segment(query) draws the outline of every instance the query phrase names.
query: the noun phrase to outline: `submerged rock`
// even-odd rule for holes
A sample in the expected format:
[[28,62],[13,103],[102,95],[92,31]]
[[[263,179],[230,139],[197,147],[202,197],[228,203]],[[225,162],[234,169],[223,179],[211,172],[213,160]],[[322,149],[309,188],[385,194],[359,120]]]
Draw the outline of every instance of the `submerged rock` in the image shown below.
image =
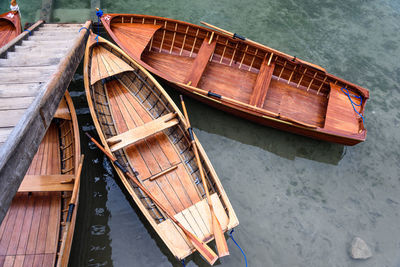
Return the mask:
[[353,259],[367,259],[373,256],[370,249],[366,243],[365,241],[358,237],[355,237],[352,242],[351,244],[350,255]]

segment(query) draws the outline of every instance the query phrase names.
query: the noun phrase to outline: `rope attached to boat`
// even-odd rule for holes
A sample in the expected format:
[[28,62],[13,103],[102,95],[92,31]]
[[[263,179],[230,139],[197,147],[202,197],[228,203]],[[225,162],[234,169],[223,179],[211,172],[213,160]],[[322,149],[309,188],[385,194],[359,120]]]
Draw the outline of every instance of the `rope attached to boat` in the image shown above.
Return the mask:
[[[363,97],[352,94],[350,94],[347,88],[343,87],[342,86],[341,90],[349,99],[350,103],[351,103],[354,110],[362,119],[364,124],[364,119],[363,115],[356,110],[355,106],[361,106],[362,104],[362,98]],[[352,99],[351,97],[352,97],[356,98],[360,100],[360,104],[355,103]]]
[[96,38],[95,38],[98,43],[98,39],[100,31],[100,27],[101,17],[102,17],[104,13],[103,12],[100,8],[96,8],[96,15],[98,18],[98,25],[97,34]]
[[186,267],[184,258],[182,261],[181,259],[182,266],[185,267]]
[[244,257],[245,262],[246,266],[246,267],[248,266],[247,259],[247,258],[244,252],[237,242],[235,240],[233,236],[234,229],[232,229],[229,234],[229,235],[236,245],[240,250]]

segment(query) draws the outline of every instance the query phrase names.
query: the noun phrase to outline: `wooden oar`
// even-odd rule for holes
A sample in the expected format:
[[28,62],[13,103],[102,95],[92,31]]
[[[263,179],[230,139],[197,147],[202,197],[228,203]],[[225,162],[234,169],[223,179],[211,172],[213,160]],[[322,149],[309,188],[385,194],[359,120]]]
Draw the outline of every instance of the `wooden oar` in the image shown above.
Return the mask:
[[67,237],[69,230],[72,216],[77,200],[78,189],[80,184],[80,179],[83,163],[84,155],[82,155],[80,159],[79,165],[77,170],[76,175],[74,182],[74,185],[67,215],[65,227],[63,234],[60,252],[59,257],[58,255],[57,267],[60,267],[62,263],[62,258],[64,253],[66,242]]
[[158,207],[166,214],[168,218],[176,224],[185,234],[194,246],[210,265],[213,265],[218,258],[214,251],[205,243],[199,239],[194,235],[186,229],[184,227],[179,221],[175,219],[175,218],[153,195],[135,178],[118,162],[116,158],[101,145],[92,137],[87,133],[86,134],[95,145],[114,163],[114,165],[118,167],[124,174],[127,177],[139,187]]
[[226,240],[223,233],[221,226],[214,212],[214,211],[205,176],[203,170],[202,164],[199,155],[197,146],[190,123],[186,108],[182,95],[180,95],[181,103],[185,118],[188,129],[189,136],[191,140],[192,148],[194,152],[197,163],[202,181],[203,185],[206,195],[212,219],[212,224],[213,232],[216,243],[219,256],[220,257],[229,255],[229,251]]
[[257,112],[262,113],[270,117],[290,122],[309,128],[315,129],[318,127],[317,126],[310,124],[305,123],[276,113],[247,104],[221,95],[217,94],[195,87],[183,83],[177,82],[174,83],[178,85],[181,87],[185,87],[200,95],[201,95],[207,98],[210,97],[215,97],[240,107],[245,107]]
[[250,44],[263,47],[264,48],[270,50],[273,54],[282,56],[289,60],[295,61],[294,60],[294,59],[303,64],[326,73],[326,70],[320,66],[317,65],[297,58],[282,52],[269,47],[260,43],[251,40],[235,33],[230,32],[218,27],[208,23],[201,21],[202,24],[210,28],[212,28],[221,32],[233,38],[236,38],[244,41],[249,43]]

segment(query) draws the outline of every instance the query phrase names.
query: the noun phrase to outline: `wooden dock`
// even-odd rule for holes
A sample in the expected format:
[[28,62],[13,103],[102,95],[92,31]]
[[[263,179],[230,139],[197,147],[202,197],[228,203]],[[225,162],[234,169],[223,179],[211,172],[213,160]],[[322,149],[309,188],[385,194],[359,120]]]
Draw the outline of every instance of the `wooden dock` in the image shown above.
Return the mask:
[[78,31],[83,27],[89,28],[91,23],[89,21],[84,24],[46,24],[42,21],[39,21],[0,50],[0,222],[2,221],[12,200],[20,185],[53,117],[61,99],[73,76],[82,58],[88,34],[87,30]]

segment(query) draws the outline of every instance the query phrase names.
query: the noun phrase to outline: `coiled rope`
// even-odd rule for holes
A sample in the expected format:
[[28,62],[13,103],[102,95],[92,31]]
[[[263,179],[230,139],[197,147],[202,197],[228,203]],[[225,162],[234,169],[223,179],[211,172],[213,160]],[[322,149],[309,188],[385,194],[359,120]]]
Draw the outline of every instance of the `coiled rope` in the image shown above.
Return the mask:
[[[343,87],[342,86],[341,90],[349,99],[350,103],[351,103],[354,110],[362,119],[364,124],[364,118],[362,114],[357,111],[355,106],[361,106],[362,104],[362,98],[363,97],[352,94],[350,94],[347,88]],[[356,98],[360,100],[360,104],[355,103],[351,97],[352,97]]]
[[240,250],[244,257],[245,262],[246,266],[247,267],[248,267],[247,258],[244,252],[237,242],[235,240],[233,236],[234,229],[232,229],[229,234],[229,235],[236,245]]

